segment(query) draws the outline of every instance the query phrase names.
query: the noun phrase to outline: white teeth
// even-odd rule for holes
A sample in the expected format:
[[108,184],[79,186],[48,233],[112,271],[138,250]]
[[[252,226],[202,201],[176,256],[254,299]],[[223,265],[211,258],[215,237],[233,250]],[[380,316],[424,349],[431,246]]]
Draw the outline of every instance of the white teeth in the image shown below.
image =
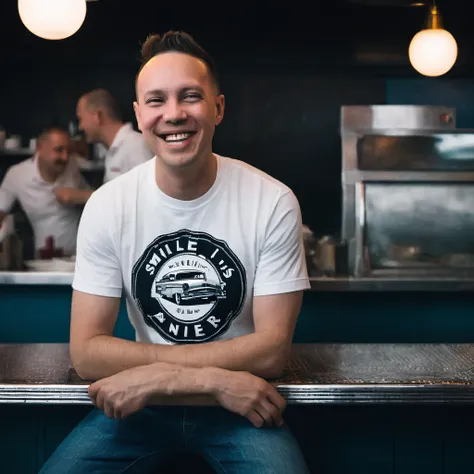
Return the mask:
[[184,133],[183,133],[168,135],[165,138],[166,143],[167,142],[176,142],[183,141],[189,138],[192,134],[188,132]]

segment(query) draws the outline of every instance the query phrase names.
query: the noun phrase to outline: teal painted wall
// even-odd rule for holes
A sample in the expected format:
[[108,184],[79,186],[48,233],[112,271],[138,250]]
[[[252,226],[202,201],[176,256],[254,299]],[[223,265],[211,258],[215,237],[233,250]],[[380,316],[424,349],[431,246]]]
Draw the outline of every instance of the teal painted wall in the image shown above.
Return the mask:
[[472,105],[474,102],[474,81],[470,78],[450,78],[442,76],[438,78],[421,77],[411,78],[401,78],[391,79],[386,81],[386,103],[397,105],[435,105],[451,107],[455,107],[456,111],[456,126],[459,128],[474,128],[474,109]]
[[[474,407],[450,407],[318,406],[290,407],[285,416],[301,445],[312,471],[319,474],[421,474],[443,474],[474,473],[474,433],[468,421],[474,413]],[[325,293],[307,292],[295,333],[294,342],[474,342],[474,293]],[[2,456],[1,473],[35,474],[50,454],[72,428],[88,411],[89,407],[11,406],[0,406],[0,452]],[[0,342],[30,343],[35,342],[68,342],[71,289],[65,286],[6,286],[0,286]],[[211,472],[195,459],[183,458],[177,466],[173,460],[164,473]],[[133,330],[126,317],[126,308],[122,305],[116,334],[120,337],[133,338]]]
[[[474,342],[474,295],[469,293],[450,293],[436,292],[430,293],[328,292],[324,293],[306,292],[294,339],[295,342],[446,342]],[[59,342],[69,342],[71,290],[68,286],[18,286],[0,285],[0,342],[6,343]],[[134,331],[128,320],[125,305],[123,301],[115,331],[116,336],[134,339]]]
[[[0,285],[0,343],[69,343],[70,310],[72,290],[69,286],[39,285]],[[121,305],[115,332],[116,336],[134,340],[134,330],[128,319],[124,300]]]
[[298,343],[309,343],[313,342],[332,343],[465,343],[474,342],[474,293],[412,292],[329,292],[323,293],[309,292],[305,294],[304,302],[295,333],[294,341]]

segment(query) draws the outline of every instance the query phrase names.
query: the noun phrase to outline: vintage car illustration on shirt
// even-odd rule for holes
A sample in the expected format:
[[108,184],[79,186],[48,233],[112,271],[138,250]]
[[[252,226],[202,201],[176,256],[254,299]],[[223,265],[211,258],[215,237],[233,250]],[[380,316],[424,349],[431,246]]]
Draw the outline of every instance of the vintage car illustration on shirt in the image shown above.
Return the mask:
[[187,270],[178,270],[166,274],[160,279],[154,281],[151,295],[156,298],[160,296],[173,301],[179,305],[185,302],[196,304],[202,304],[226,298],[225,287],[225,283],[208,280],[206,275],[203,271]]

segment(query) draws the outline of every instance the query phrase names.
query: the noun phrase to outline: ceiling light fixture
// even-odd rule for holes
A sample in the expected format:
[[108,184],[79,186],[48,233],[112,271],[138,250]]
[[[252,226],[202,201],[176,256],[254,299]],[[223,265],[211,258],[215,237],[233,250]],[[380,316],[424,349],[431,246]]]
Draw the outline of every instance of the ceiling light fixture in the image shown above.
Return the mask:
[[455,64],[458,54],[458,49],[456,41],[452,34],[444,29],[442,19],[436,5],[434,0],[426,22],[425,28],[417,33],[410,42],[409,49],[409,60],[414,69],[423,75],[433,77],[440,76],[447,73]]
[[87,7],[85,2],[91,0],[18,0],[18,9],[21,20],[27,29],[38,37],[49,40],[59,40],[67,38],[75,34],[80,28],[85,20]]

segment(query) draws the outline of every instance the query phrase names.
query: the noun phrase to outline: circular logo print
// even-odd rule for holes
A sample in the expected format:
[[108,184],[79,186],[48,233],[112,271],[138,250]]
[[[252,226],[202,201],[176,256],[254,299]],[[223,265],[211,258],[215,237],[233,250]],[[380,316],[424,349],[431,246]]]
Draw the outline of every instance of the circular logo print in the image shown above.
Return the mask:
[[161,236],[149,245],[135,264],[132,273],[132,295],[140,310],[147,325],[153,328],[166,340],[179,343],[183,342],[187,343],[209,341],[226,331],[236,316],[240,313],[245,299],[246,289],[245,270],[240,261],[224,241],[218,240],[206,233],[183,230],[175,233]]

